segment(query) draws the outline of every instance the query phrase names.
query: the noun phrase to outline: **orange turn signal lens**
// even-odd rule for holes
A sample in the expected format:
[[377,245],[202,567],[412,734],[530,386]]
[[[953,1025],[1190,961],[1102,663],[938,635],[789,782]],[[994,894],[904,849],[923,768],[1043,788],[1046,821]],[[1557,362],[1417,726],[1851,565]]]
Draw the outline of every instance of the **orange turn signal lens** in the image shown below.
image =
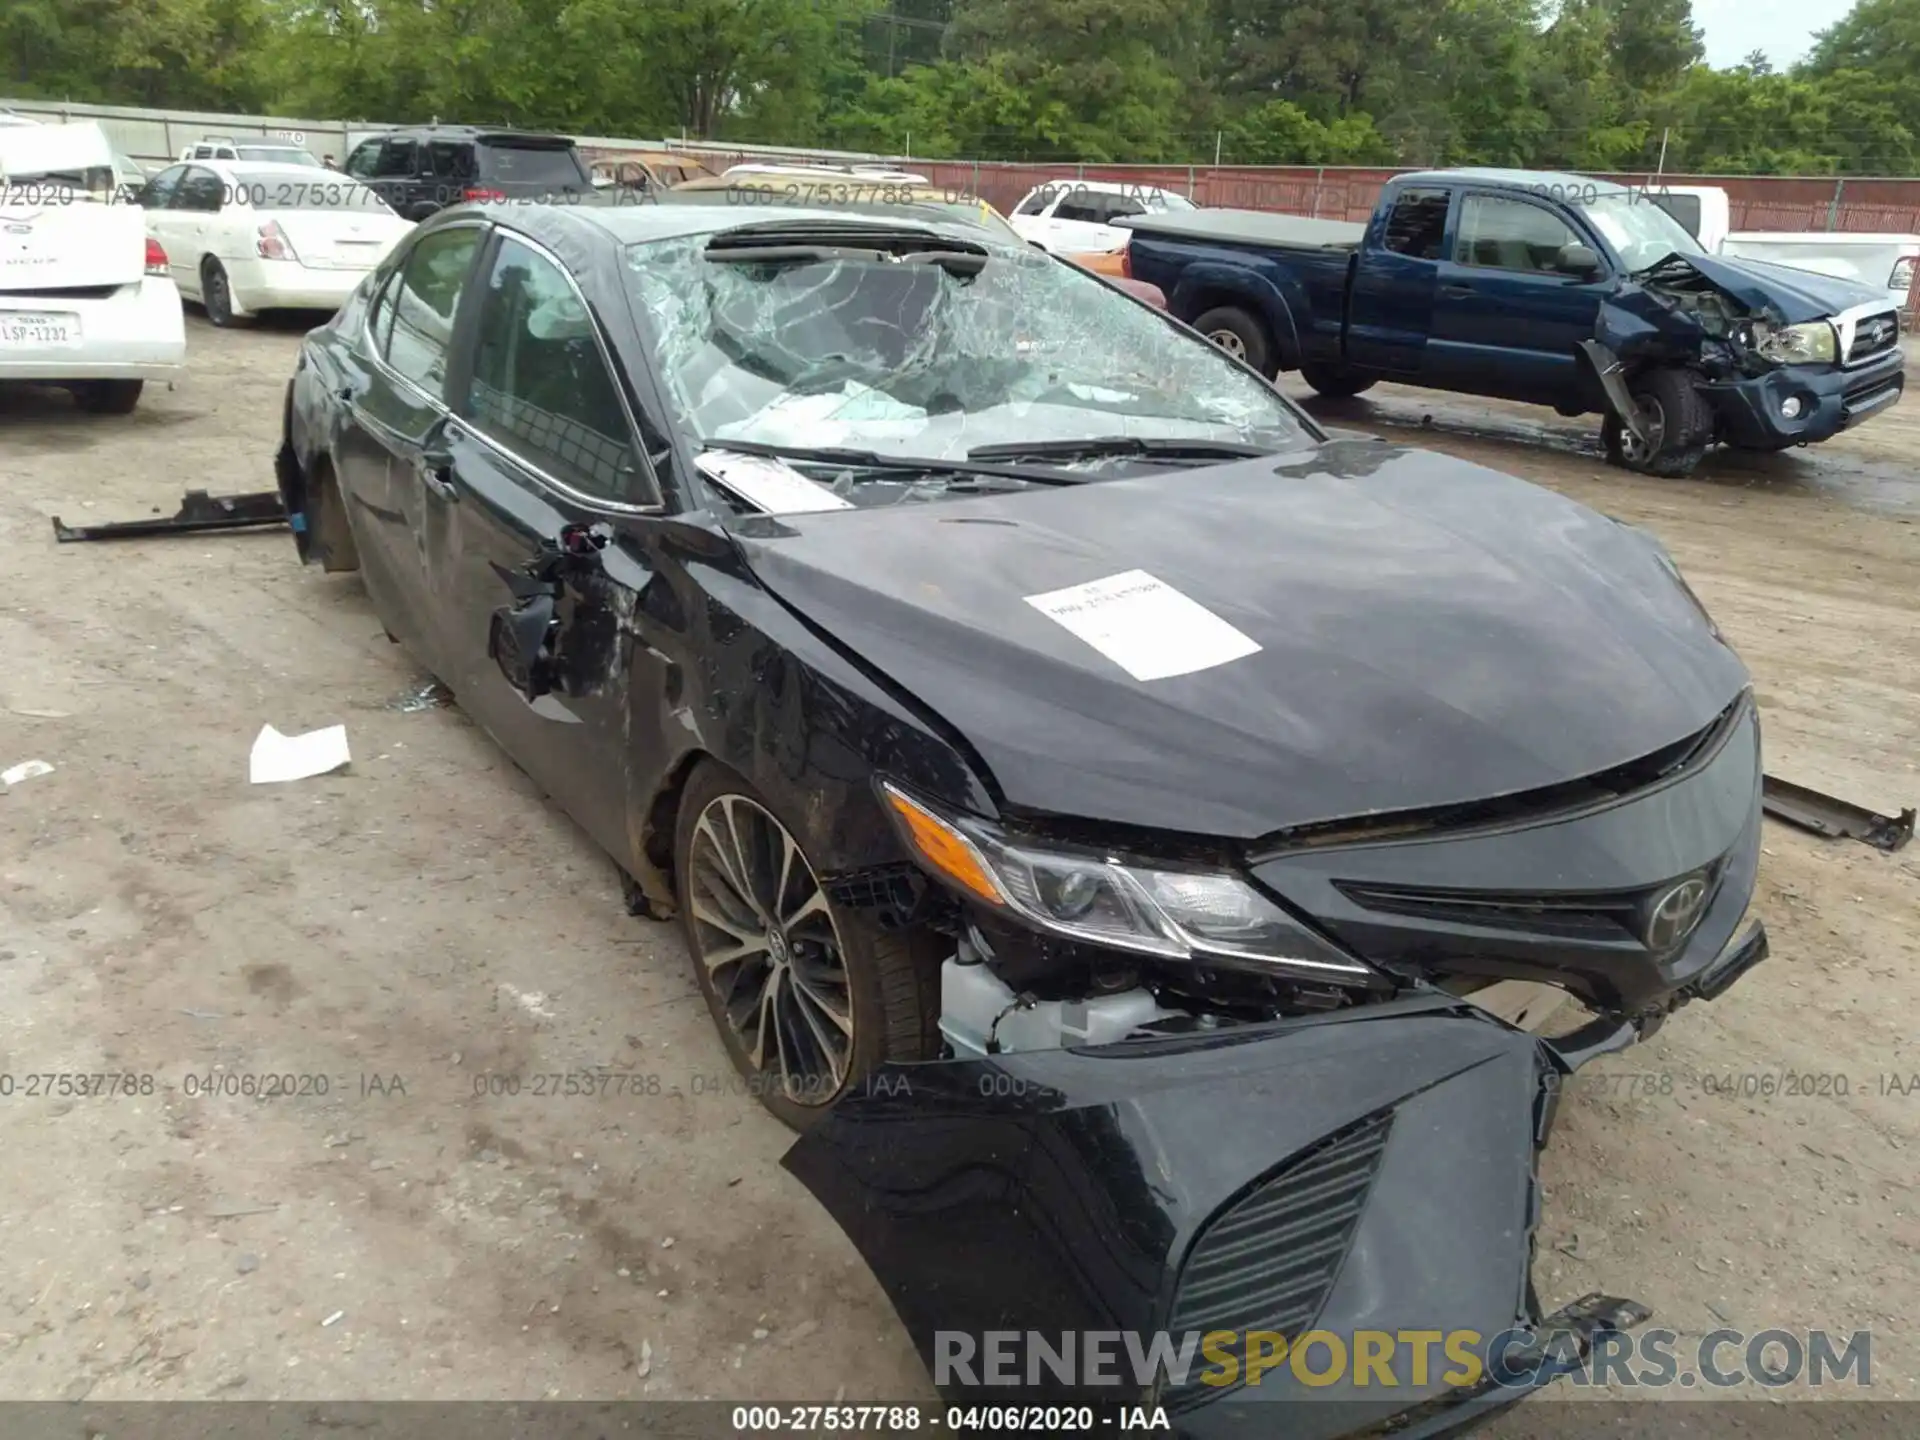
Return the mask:
[[904,834],[927,866],[973,896],[998,907],[1007,904],[1003,891],[974,844],[962,833],[918,803],[883,782],[881,791],[901,822]]

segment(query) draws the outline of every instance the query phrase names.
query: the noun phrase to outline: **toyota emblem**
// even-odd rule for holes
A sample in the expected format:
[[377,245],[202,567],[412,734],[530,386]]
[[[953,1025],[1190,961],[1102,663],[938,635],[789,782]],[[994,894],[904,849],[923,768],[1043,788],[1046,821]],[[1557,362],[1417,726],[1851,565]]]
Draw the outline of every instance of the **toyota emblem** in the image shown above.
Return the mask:
[[1644,940],[1649,949],[1658,952],[1672,949],[1687,937],[1702,913],[1707,896],[1707,884],[1704,878],[1695,875],[1676,883],[1657,898],[1651,906],[1645,925]]

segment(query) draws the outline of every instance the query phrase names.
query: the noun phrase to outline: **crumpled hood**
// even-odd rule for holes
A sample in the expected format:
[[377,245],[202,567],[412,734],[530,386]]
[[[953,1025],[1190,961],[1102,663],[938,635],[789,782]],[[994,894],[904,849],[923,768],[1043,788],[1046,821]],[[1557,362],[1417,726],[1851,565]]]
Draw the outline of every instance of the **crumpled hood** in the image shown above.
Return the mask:
[[1800,323],[1829,317],[1859,305],[1880,300],[1891,310],[1897,303],[1888,293],[1848,280],[1770,262],[1702,254],[1679,257],[1757,313],[1776,308],[1788,323]]
[[[940,717],[974,749],[1010,809],[1242,840],[1299,824],[1477,800],[1576,779],[1639,758],[1705,727],[1746,684],[1746,671],[1671,577],[1651,539],[1547,490],[1448,456],[1339,440],[1312,452],[1031,492],[756,521],[736,539],[769,590]],[[1193,673],[1141,681],[1024,598],[1141,569],[1257,642],[1258,651]],[[1188,641],[1176,631],[1161,647],[1177,655]]]

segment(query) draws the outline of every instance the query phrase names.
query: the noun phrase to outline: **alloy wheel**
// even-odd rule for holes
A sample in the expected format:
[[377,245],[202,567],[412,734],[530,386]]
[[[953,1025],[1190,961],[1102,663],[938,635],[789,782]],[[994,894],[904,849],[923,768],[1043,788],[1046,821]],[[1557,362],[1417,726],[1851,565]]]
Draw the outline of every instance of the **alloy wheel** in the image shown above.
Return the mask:
[[742,794],[724,794],[709,802],[694,824],[687,863],[690,895],[686,898],[697,958],[748,1061],[788,1099],[799,1105],[821,1106],[833,1101],[847,1080],[854,1039],[854,1015],[842,944],[826,894],[796,841],[765,808]]

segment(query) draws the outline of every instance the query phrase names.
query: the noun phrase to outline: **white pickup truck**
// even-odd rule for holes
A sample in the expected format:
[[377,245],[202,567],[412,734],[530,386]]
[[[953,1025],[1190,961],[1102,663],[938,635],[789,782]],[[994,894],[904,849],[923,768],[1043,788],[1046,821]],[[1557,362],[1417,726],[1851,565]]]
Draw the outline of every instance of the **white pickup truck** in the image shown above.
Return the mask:
[[147,379],[172,379],[185,364],[185,333],[180,299],[161,247],[148,238],[142,209],[115,201],[115,152],[98,123],[0,127],[0,381],[34,382],[67,388],[86,412],[125,414],[135,409]]

